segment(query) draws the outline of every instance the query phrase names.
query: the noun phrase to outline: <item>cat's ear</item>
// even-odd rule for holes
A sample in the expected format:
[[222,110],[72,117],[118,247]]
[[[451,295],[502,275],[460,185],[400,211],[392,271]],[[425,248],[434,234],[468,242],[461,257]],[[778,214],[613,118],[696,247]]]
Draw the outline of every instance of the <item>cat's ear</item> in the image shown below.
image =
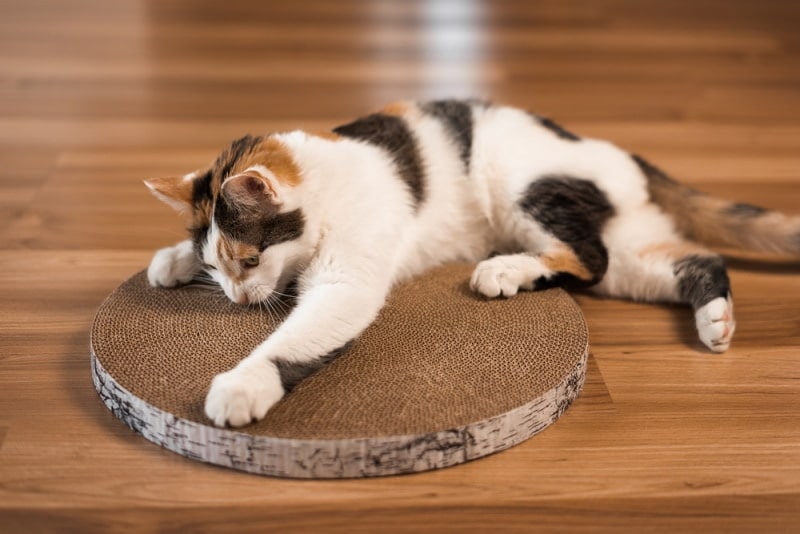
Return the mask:
[[180,212],[184,212],[191,209],[194,189],[194,179],[197,173],[193,173],[182,177],[169,177],[149,179],[144,181],[145,184],[156,197]]
[[278,184],[257,172],[247,171],[241,174],[228,178],[222,185],[221,193],[228,203],[238,207],[253,210],[260,210],[266,207],[279,206],[281,202]]

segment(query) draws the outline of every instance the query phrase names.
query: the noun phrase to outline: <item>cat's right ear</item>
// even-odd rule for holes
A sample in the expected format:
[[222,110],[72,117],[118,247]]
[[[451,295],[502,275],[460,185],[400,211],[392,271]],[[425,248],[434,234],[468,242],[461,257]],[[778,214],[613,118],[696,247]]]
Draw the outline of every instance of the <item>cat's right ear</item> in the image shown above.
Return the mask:
[[281,204],[280,194],[276,183],[253,170],[228,178],[222,185],[221,193],[228,203],[244,211],[252,211],[257,212],[269,209],[273,209]]
[[182,177],[170,177],[149,179],[144,181],[145,184],[156,197],[180,212],[185,212],[191,210],[194,190],[194,179],[197,173],[193,173]]

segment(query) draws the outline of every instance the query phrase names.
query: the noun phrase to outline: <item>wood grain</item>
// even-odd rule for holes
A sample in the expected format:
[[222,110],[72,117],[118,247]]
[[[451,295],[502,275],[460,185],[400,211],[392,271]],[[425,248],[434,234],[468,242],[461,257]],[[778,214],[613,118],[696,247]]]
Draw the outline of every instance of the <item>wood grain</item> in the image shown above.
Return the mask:
[[739,331],[730,352],[711,356],[696,341],[689,310],[576,296],[587,316],[593,351],[584,393],[560,422],[523,445],[464,466],[417,475],[372,480],[302,481],[261,478],[199,464],[153,446],[128,430],[102,406],[89,380],[88,330],[95,310],[113,287],[146,265],[153,250],[181,238],[184,222],[148,196],[141,179],[189,171],[206,163],[227,141],[244,133],[298,128],[325,129],[399,98],[482,96],[537,110],[582,134],[607,138],[654,161],[683,181],[715,194],[800,214],[800,4],[779,0],[680,0],[641,2],[634,0],[450,1],[196,1],[4,0],[0,20],[0,513],[0,532],[201,530],[206,531],[527,531],[794,531],[800,523],[800,262],[731,260]]

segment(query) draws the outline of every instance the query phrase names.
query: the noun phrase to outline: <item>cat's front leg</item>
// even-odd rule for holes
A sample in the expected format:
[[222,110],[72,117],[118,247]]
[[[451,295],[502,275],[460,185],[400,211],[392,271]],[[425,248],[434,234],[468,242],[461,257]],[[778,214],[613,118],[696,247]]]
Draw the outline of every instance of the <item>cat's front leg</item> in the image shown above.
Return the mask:
[[321,366],[327,356],[356,337],[373,321],[384,302],[390,288],[387,280],[353,280],[339,273],[328,279],[311,285],[303,294],[297,306],[277,330],[234,368],[213,378],[205,405],[205,413],[217,426],[241,426],[264,417],[270,408],[283,397],[285,392],[282,382],[280,368],[293,365],[315,368]]
[[184,240],[178,244],[158,250],[153,257],[147,270],[148,282],[154,287],[171,287],[190,282],[201,269],[200,263],[194,250],[194,246],[192,240]]

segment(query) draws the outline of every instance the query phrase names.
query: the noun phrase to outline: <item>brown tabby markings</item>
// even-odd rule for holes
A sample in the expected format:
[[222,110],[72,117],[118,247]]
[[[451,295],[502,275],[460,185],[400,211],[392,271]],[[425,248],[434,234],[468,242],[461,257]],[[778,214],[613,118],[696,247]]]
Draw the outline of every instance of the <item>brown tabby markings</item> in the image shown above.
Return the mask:
[[707,195],[675,181],[665,173],[642,158],[634,154],[633,159],[637,163],[647,179],[648,192],[652,200],[674,219],[677,231],[691,240],[714,246],[728,246],[778,252],[800,250],[800,224],[793,236],[787,236],[786,226],[792,224],[785,214],[768,211],[758,207],[746,204],[739,204]]

